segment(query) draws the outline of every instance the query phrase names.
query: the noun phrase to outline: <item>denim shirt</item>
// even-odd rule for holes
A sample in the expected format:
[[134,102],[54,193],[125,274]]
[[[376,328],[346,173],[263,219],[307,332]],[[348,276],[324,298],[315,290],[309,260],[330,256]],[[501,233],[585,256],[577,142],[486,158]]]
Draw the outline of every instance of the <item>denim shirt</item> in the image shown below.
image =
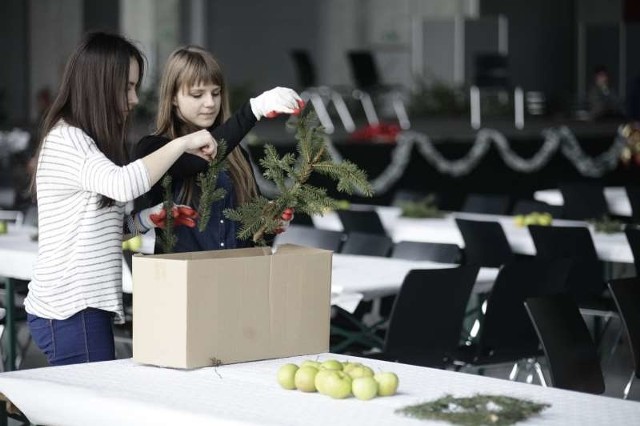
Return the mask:
[[232,181],[227,171],[221,171],[218,176],[217,186],[225,189],[226,193],[223,199],[217,201],[212,204],[210,218],[206,227],[202,233],[197,226],[193,228],[183,226],[179,226],[174,229],[178,240],[174,248],[174,252],[186,252],[210,250],[232,249],[244,246],[236,237],[237,226],[235,222],[226,218],[223,213],[224,209],[229,208],[233,208],[235,204],[235,195]]

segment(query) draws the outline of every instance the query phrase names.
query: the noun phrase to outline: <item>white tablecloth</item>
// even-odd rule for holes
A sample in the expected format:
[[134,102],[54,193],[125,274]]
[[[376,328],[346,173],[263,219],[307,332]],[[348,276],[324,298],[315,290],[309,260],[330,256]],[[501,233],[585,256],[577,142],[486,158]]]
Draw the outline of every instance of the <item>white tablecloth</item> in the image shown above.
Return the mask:
[[[513,216],[506,216],[466,213],[459,212],[448,214],[443,218],[431,219],[417,219],[400,217],[401,209],[393,207],[375,207],[387,232],[395,242],[402,241],[414,241],[444,243],[452,243],[464,248],[464,242],[455,221],[455,217],[473,220],[497,221],[501,224],[513,251],[519,254],[536,255],[535,246],[527,227],[516,227]],[[598,256],[601,260],[606,261],[625,263],[633,263],[633,254],[624,233],[607,234],[595,232],[593,226],[581,221],[574,221],[554,219],[553,224],[559,226],[586,226],[590,229]],[[323,229],[342,231],[342,226],[336,213],[331,212],[321,216],[313,216],[313,222],[316,227]]]
[[[362,256],[342,254],[333,254],[332,287],[339,286],[347,293],[362,293],[365,300],[398,293],[405,276],[411,269],[431,269],[454,268],[459,265],[447,264],[425,261],[418,261],[368,256]],[[498,273],[498,268],[481,268],[474,289],[477,293],[489,291]]]
[[[623,187],[606,187],[604,190],[604,194],[610,213],[620,216],[631,216],[632,212],[631,206],[625,190]],[[534,197],[536,200],[545,202],[552,205],[563,205],[564,203],[563,197],[560,191],[551,189],[552,190],[543,190],[534,192]]]
[[[636,425],[640,416],[640,403],[454,372],[329,354],[237,364],[187,371],[138,365],[131,360],[126,360],[19,371],[0,374],[0,391],[19,407],[34,423],[43,424],[95,426],[108,425],[285,425],[331,426],[354,425],[445,425],[441,422],[420,421],[396,415],[393,410],[409,405],[436,399],[448,393],[461,397],[481,393],[501,394],[551,404],[541,415],[523,424],[575,426],[604,425]],[[330,359],[362,361],[377,371],[393,371],[400,377],[398,395],[362,401],[352,398],[337,400],[315,393],[311,394],[281,389],[276,382],[276,370],[287,361],[299,363],[304,359]]]

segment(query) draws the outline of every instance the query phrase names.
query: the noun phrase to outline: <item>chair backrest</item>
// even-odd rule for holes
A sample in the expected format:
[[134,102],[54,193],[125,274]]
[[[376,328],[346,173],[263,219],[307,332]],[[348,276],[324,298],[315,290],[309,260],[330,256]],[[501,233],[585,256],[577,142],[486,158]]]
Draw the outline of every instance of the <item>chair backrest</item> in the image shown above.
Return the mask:
[[538,257],[550,259],[569,258],[573,263],[568,280],[568,291],[581,300],[586,296],[598,296],[605,290],[604,273],[602,265],[598,257],[589,229],[585,227],[569,227],[551,226],[529,225],[528,229],[532,237]]
[[635,277],[631,278],[617,279],[609,282],[609,288],[620,314],[629,343],[632,355],[636,377],[640,379],[640,278]]
[[539,342],[523,304],[527,298],[566,292],[566,283],[571,264],[571,260],[563,259],[556,260],[534,259],[513,261],[505,265],[499,272],[487,302],[486,314],[483,318],[478,339],[478,350],[481,355],[486,355],[492,353],[516,353],[524,357],[532,356],[538,352]]
[[345,233],[357,232],[373,234],[386,235],[386,232],[379,216],[377,212],[373,210],[337,210],[337,213],[342,224]]
[[366,50],[352,50],[347,53],[352,77],[357,87],[363,89],[370,89],[380,85],[381,82],[375,60],[371,52]]
[[499,222],[483,221],[475,221],[457,218],[455,218],[457,225],[462,235],[465,244],[464,253],[465,263],[488,267],[498,267],[510,261],[515,257],[502,227]]
[[632,214],[632,219],[634,223],[640,223],[640,186],[626,186],[625,191],[629,200],[631,206]]
[[457,268],[445,269],[415,270],[410,271],[405,278],[392,310],[383,352],[393,355],[401,362],[439,367],[443,367],[445,354],[453,352],[458,345],[465,311],[479,268],[475,266],[462,266]]
[[461,211],[472,213],[480,213],[502,215],[508,214],[510,201],[508,196],[504,195],[490,194],[476,194],[472,193],[467,195],[463,205]]
[[463,253],[460,247],[455,244],[404,241],[400,241],[394,245],[391,255],[392,258],[398,258],[410,260],[426,260],[436,262],[458,264],[462,263],[463,257]]
[[303,49],[295,49],[291,51],[291,57],[295,66],[295,69],[299,87],[303,89],[306,88],[316,86],[317,84],[315,69],[308,51]]
[[344,238],[344,234],[337,231],[323,230],[306,226],[292,224],[285,232],[277,235],[273,245],[290,244],[294,244],[324,249],[338,252]]
[[339,253],[348,254],[374,256],[387,257],[393,245],[393,241],[387,236],[381,235],[353,232],[347,234],[347,238],[342,247]]
[[591,393],[600,394],[604,392],[605,386],[603,376],[596,349],[576,303],[568,294],[526,299],[525,306],[541,342],[549,365],[552,385],[559,388]]
[[604,187],[600,184],[588,182],[579,182],[575,183],[562,183],[558,186],[564,199],[563,206],[563,214],[564,218],[578,220],[598,219],[605,215],[609,214],[608,205],[604,196]]
[[557,219],[562,217],[562,206],[556,206],[552,205],[539,201],[535,200],[521,199],[516,202],[512,210],[512,215],[524,215],[529,214],[534,212],[545,213],[549,213],[552,217]]
[[482,53],[475,56],[475,85],[479,87],[500,88],[508,88],[510,85],[508,56],[498,53]]
[[632,226],[627,226],[624,231],[632,252],[634,260],[634,264],[636,269],[636,274],[640,274],[640,228],[630,227]]

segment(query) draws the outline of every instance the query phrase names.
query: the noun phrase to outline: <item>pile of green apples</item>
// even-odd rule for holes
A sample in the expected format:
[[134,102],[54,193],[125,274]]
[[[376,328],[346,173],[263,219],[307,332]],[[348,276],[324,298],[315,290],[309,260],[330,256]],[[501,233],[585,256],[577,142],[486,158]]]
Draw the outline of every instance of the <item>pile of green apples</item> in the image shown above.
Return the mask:
[[553,219],[551,214],[547,213],[532,212],[532,213],[525,215],[515,215],[514,220],[516,226],[523,227],[530,225],[538,225],[547,226],[551,225]]
[[376,373],[369,367],[359,362],[341,362],[334,359],[322,361],[304,360],[300,366],[290,363],[282,365],[277,372],[277,380],[281,387],[290,390],[299,390],[303,392],[318,392],[336,399],[343,399],[352,395],[361,400],[369,400],[377,396],[390,396],[396,393],[399,383],[398,375],[391,372],[380,372]]

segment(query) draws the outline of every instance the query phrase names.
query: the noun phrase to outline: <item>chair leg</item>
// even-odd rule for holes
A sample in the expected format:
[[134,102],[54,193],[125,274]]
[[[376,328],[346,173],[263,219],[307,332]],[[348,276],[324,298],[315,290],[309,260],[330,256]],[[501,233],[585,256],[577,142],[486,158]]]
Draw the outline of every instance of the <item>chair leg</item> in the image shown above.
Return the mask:
[[471,128],[478,130],[481,126],[481,116],[480,93],[478,86],[470,86],[470,114]]
[[403,100],[402,102],[401,94],[395,93],[393,99],[393,107],[399,122],[401,129],[406,130],[410,128],[411,126],[405,106]]
[[370,125],[378,125],[379,121],[371,96],[367,93],[360,90],[354,90],[353,94],[354,98],[358,99],[361,103],[366,116],[367,120]]
[[521,129],[524,128],[524,96],[522,88],[516,87],[514,90],[514,124],[517,129]]
[[631,388],[631,386],[635,378],[636,373],[634,368],[634,371],[632,371],[631,376],[629,380],[624,389],[623,399],[627,399]]
[[534,367],[540,382],[543,387],[548,387],[540,363],[536,360],[534,364]]
[[326,108],[326,107],[322,98],[318,93],[312,92],[305,92],[312,104],[316,112],[321,125],[323,126],[327,134],[331,134],[334,132],[335,128]]
[[343,97],[338,92],[332,91],[331,95],[331,99],[346,132],[351,133],[355,131],[356,127],[352,117],[348,109]]
[[519,362],[515,362],[509,375],[509,380],[513,381],[517,381],[518,376],[520,369]]

